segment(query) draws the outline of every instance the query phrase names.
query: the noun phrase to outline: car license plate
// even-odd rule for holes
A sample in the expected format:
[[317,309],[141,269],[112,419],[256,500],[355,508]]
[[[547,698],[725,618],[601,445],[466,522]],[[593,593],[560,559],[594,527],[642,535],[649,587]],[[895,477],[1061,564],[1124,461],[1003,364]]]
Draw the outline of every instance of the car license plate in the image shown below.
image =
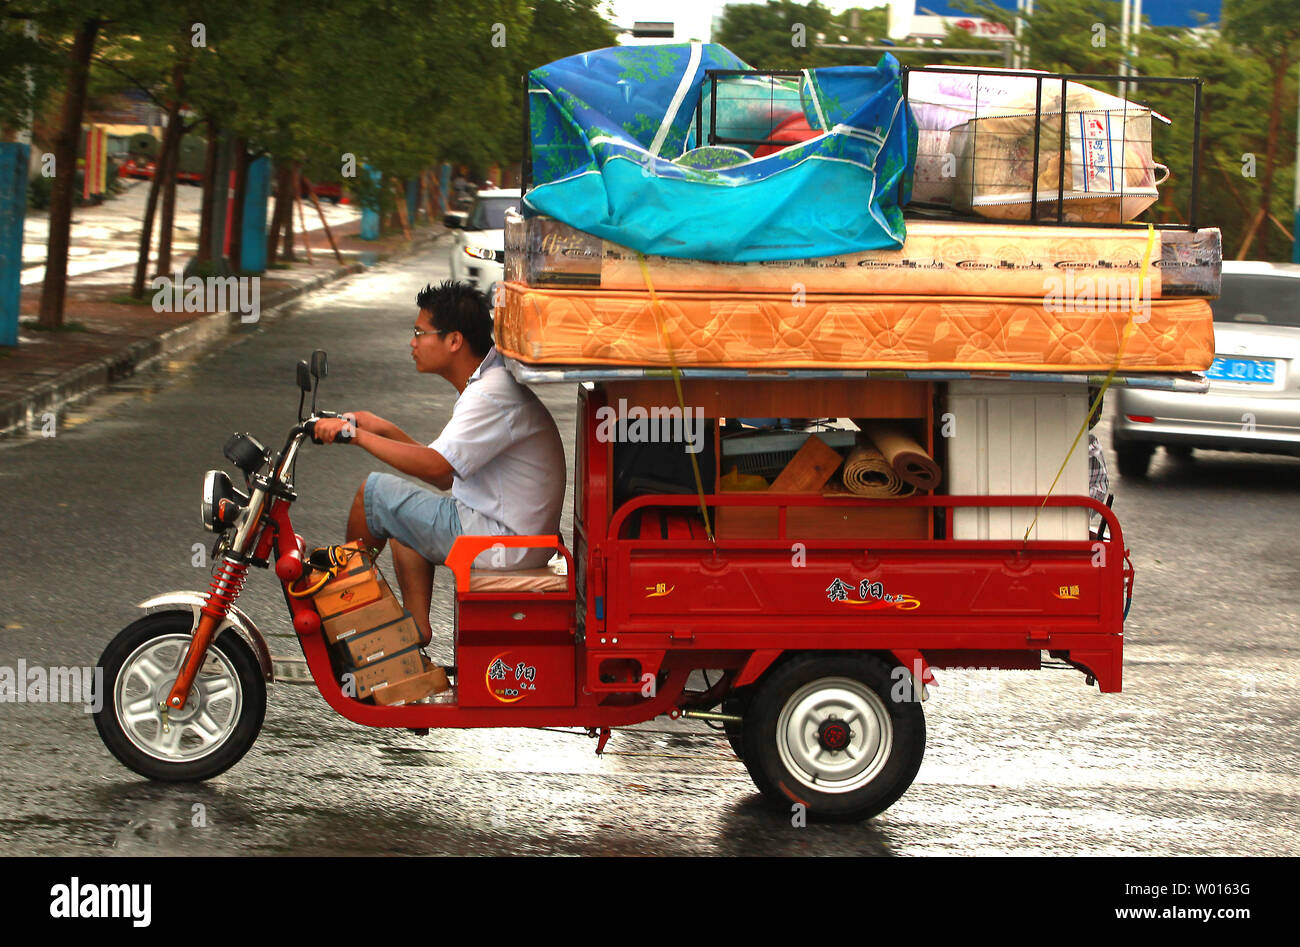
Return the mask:
[[1209,379],[1239,383],[1256,384],[1272,384],[1275,379],[1276,362],[1261,360],[1216,357],[1207,373]]

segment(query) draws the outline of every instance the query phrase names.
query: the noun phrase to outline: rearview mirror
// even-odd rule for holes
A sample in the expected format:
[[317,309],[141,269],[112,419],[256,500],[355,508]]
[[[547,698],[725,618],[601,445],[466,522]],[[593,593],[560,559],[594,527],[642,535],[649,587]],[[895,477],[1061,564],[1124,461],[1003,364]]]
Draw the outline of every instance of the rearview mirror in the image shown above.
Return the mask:
[[304,392],[310,391],[312,387],[312,375],[311,370],[306,360],[300,360],[297,364],[296,370],[297,374],[297,386]]
[[317,350],[313,352],[311,359],[310,375],[318,379],[327,376],[327,356],[325,350]]

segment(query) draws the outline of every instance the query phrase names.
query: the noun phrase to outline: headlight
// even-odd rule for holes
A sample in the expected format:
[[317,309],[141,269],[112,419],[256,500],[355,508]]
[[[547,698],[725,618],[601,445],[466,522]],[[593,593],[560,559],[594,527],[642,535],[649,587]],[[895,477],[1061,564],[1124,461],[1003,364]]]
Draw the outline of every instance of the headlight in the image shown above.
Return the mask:
[[465,254],[475,259],[487,261],[494,261],[496,258],[496,252],[490,248],[466,245],[463,249]]
[[204,527],[215,532],[222,532],[235,524],[248,502],[249,498],[234,488],[229,476],[223,471],[214,469],[207,472],[205,476],[201,506],[201,519]]

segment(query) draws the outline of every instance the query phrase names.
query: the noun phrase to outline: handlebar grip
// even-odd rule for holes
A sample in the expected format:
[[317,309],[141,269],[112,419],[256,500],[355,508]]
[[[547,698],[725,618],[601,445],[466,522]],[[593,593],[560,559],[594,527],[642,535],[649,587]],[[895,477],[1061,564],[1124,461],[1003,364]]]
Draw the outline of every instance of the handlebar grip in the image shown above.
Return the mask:
[[[326,417],[332,417],[337,418],[341,415],[323,412],[318,415],[308,420],[304,424],[304,430],[310,437],[313,443],[320,444],[325,443],[317,438],[314,433],[316,422]],[[336,438],[337,442],[350,444],[353,440],[353,433],[355,428],[350,429],[346,427],[339,432]]]

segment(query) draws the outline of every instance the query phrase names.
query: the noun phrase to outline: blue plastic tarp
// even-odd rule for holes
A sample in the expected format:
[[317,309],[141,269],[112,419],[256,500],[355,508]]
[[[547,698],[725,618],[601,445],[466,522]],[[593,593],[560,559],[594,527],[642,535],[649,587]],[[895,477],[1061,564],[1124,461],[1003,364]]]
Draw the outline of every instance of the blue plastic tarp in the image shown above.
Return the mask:
[[[691,44],[608,48],[572,56],[531,71],[529,89],[533,187],[524,198],[525,212],[549,215],[576,228],[647,254],[722,261],[753,261],[804,258],[902,246],[905,230],[899,203],[908,201],[916,149],[916,127],[903,100],[897,60],[886,54],[875,67],[816,68],[787,79],[758,76],[721,78],[716,104],[710,101],[706,70],[746,70],[751,68],[719,44]],[[755,158],[753,146],[721,145],[696,147],[696,120],[704,89],[702,128],[707,139],[711,115],[716,115],[716,134],[726,136],[728,126],[768,132],[799,105],[816,137]],[[753,90],[769,98],[768,119],[756,120],[744,107]]]

